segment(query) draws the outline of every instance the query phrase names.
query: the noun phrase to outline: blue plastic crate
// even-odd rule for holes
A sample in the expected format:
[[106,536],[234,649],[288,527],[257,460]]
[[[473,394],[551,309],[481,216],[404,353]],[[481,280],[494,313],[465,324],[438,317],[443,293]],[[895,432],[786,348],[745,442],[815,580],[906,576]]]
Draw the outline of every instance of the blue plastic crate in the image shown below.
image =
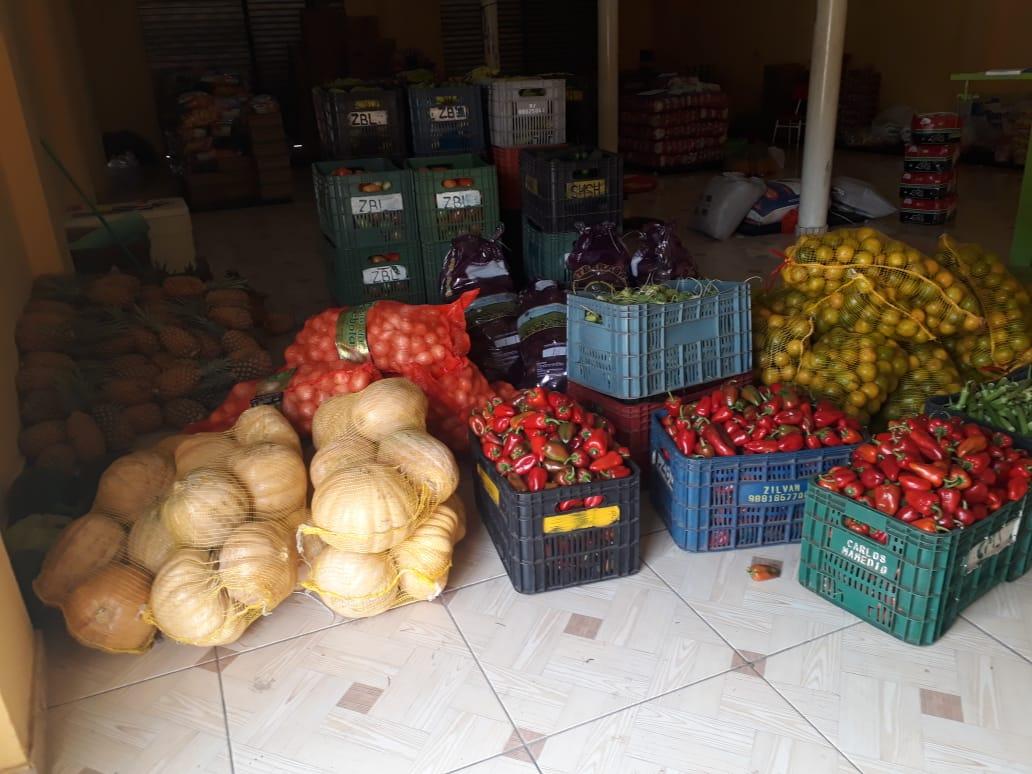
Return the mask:
[[855,445],[832,447],[789,453],[745,455],[732,457],[690,458],[681,454],[660,423],[664,410],[653,413],[650,434],[652,461],[650,491],[653,504],[662,517],[675,543],[685,551],[706,552],[801,541],[805,496],[811,479],[836,465],[847,464]]
[[440,154],[479,153],[485,149],[484,113],[481,97],[482,87],[475,85],[449,84],[441,86],[425,86],[413,85],[408,88],[409,113],[411,125],[413,156],[425,156]]
[[746,283],[709,280],[682,279],[667,284],[680,290],[699,293],[714,287],[717,293],[678,303],[623,305],[602,302],[589,295],[571,293],[568,297],[567,335],[569,356],[568,375],[570,379],[604,394],[621,399],[638,399],[731,377],[752,370],[750,291]]

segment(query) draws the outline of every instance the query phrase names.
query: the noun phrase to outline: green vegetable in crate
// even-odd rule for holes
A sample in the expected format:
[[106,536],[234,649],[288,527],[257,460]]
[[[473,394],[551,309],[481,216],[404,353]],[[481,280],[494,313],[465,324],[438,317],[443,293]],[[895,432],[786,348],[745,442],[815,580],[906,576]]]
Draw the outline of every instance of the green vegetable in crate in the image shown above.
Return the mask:
[[976,420],[1025,436],[1032,435],[1032,375],[1021,379],[1011,380],[1006,377],[994,383],[980,384],[969,383],[962,388],[957,396],[947,404],[948,408],[964,413]]
[[961,377],[945,348],[934,343],[911,345],[908,352],[908,370],[881,410],[882,416],[886,419],[894,419],[912,416],[922,413],[927,398],[938,395],[947,395],[961,389]]
[[608,303],[623,305],[650,304],[663,304],[689,301],[717,293],[715,287],[704,285],[700,293],[681,291],[661,283],[647,283],[635,288],[626,287],[620,290],[596,295],[596,299]]

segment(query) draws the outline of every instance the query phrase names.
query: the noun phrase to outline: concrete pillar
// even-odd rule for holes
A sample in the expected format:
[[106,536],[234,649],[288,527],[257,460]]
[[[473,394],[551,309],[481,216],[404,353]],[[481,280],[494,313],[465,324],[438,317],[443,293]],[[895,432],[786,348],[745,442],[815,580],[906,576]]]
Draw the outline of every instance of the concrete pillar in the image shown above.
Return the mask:
[[599,146],[604,150],[616,152],[618,143],[618,120],[619,24],[619,0],[598,0],[598,114]]
[[482,20],[482,25],[484,37],[484,45],[485,65],[496,70],[501,70],[498,28],[498,17],[497,0],[481,0]]

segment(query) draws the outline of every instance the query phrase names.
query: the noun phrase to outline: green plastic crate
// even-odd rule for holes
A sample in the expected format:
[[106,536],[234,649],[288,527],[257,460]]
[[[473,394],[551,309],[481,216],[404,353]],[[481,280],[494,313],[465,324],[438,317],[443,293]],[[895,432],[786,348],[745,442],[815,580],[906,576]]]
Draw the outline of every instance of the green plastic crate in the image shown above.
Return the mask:
[[552,280],[563,283],[569,283],[569,274],[566,263],[566,259],[579,235],[577,231],[553,233],[545,232],[525,217],[522,222],[524,261],[525,270],[528,277]]
[[382,244],[374,247],[359,247],[351,248],[334,245],[330,240],[324,240],[324,250],[328,281],[332,296],[338,305],[350,306],[380,300],[389,299],[412,303],[425,303],[426,295],[422,257],[419,243]]
[[[497,177],[495,167],[474,154],[460,154],[449,156],[414,157],[408,160],[405,165],[411,170],[421,240],[425,243],[448,241],[462,234],[475,233],[490,236],[499,222],[499,207]],[[446,181],[465,180],[471,181],[466,185],[446,185]],[[428,171],[432,167],[445,167],[438,171]]]
[[[377,158],[342,161],[317,162],[312,166],[314,190],[320,226],[323,234],[335,244],[345,247],[366,247],[389,243],[415,242],[418,238],[417,214],[415,210],[410,172],[399,168],[390,160]],[[356,171],[355,175],[333,176],[334,170],[344,167]],[[377,184],[385,186],[387,190],[363,192],[362,188]]]
[[441,296],[439,280],[440,274],[445,258],[451,247],[451,240],[422,243],[422,261],[427,303],[441,303]]
[[[1014,563],[1023,562],[1029,546],[1018,538],[1022,522],[1030,516],[1030,495],[1007,505],[985,519],[965,529],[936,534],[925,533],[844,496],[813,485],[806,494],[799,575],[801,584],[825,599],[907,643],[927,646],[946,632],[963,609],[1007,578]],[[884,545],[845,526],[846,517],[888,535]]]

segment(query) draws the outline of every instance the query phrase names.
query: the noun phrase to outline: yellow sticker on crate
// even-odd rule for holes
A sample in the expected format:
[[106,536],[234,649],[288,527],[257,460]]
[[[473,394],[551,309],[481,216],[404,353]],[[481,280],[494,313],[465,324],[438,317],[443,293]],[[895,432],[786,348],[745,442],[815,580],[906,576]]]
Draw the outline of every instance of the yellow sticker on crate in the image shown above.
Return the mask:
[[606,195],[606,183],[605,179],[592,179],[590,180],[580,180],[567,183],[566,188],[566,199],[580,199],[601,197]]
[[544,534],[549,534],[570,532],[591,527],[603,527],[608,526],[618,521],[620,517],[620,509],[618,505],[605,506],[572,513],[557,514],[545,517],[542,522]]
[[482,483],[484,489],[496,506],[499,505],[499,490],[488,474],[481,465],[477,465],[477,471]]

